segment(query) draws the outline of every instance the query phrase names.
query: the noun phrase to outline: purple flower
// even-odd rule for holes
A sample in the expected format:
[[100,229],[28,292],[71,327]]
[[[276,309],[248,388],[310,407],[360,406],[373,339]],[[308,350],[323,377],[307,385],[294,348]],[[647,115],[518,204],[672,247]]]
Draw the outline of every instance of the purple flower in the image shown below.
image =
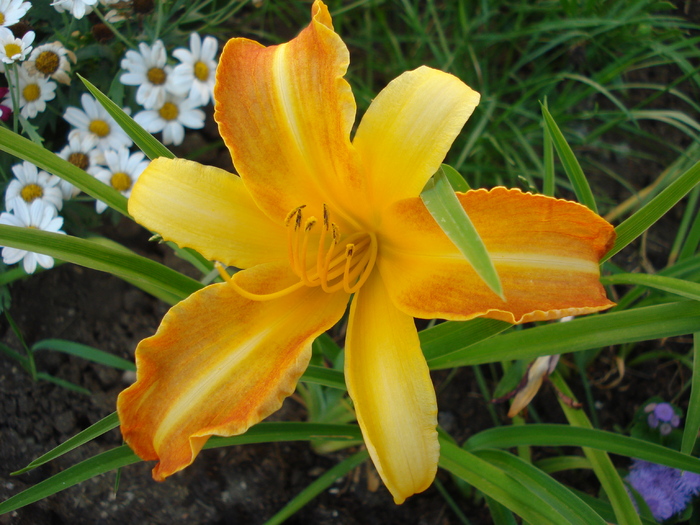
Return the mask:
[[655,519],[663,521],[684,510],[692,497],[700,493],[700,475],[645,461],[634,459],[627,480],[630,484],[644,499]]
[[653,428],[659,428],[661,435],[668,435],[672,430],[674,428],[678,427],[680,423],[680,416],[676,414],[672,405],[668,403],[663,402],[661,403],[651,403],[644,408],[645,412],[649,413],[647,420],[650,427]]

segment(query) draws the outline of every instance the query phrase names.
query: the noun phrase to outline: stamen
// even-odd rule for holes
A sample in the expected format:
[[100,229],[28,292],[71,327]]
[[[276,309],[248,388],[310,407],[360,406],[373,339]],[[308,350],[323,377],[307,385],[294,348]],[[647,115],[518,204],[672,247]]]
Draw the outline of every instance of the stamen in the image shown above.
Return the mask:
[[309,237],[309,233],[317,221],[317,219],[312,216],[306,222],[304,228],[303,240],[302,244],[300,262],[300,268],[301,274],[300,276],[307,286],[314,286],[318,284],[310,280],[307,274],[306,263]]
[[268,294],[256,294],[248,291],[239,286],[226,271],[221,263],[217,262],[216,261],[215,266],[220,275],[225,282],[233,287],[238,294],[248,299],[255,301],[266,301],[276,299],[287,295],[305,286],[304,282],[300,281],[290,286],[279,291]]

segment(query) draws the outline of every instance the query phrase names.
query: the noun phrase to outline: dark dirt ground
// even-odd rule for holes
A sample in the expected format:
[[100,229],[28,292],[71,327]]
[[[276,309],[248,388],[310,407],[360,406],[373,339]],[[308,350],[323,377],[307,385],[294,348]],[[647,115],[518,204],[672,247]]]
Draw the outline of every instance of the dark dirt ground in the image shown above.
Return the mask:
[[[321,474],[355,450],[323,455],[315,453],[308,442],[250,445],[201,452],[193,465],[162,483],[152,481],[149,464],[140,463],[123,468],[118,492],[114,494],[115,472],[110,472],[1,517],[0,525],[89,524],[112,525],[139,524],[260,525]],[[74,393],[48,382],[34,383],[16,363],[0,353],[0,502],[82,460],[121,444],[118,428],[35,471],[15,477],[8,475],[115,410],[116,395],[129,384],[130,378],[119,371],[56,353],[42,352],[37,359],[38,369],[90,389],[92,396]],[[153,334],[168,306],[110,275],[67,264],[11,285],[12,315],[29,345],[46,338],[61,338],[83,343],[131,360],[139,340]],[[370,464],[365,464],[354,470],[288,520],[287,524],[340,525],[451,525],[461,523],[434,486],[397,507]],[[603,430],[624,430],[641,404],[654,395],[671,401],[689,380],[689,372],[676,361],[649,361],[626,371],[619,383],[612,350],[606,348],[588,371],[596,406],[583,408],[597,411]],[[462,368],[449,378],[446,371],[434,373],[442,426],[461,443],[476,432],[494,426],[471,369]],[[643,266],[662,267],[682,209],[676,209],[661,223],[653,228],[646,246],[647,260],[639,258],[637,249],[618,254],[615,261],[633,271]],[[171,255],[165,247],[148,242],[149,233],[125,219],[114,226],[103,226],[101,233],[145,255],[182,270],[186,264]],[[630,174],[629,181],[637,190],[651,183],[666,166],[608,156],[597,159],[619,173]],[[438,478],[474,525],[492,523],[484,502],[465,499],[447,473],[440,470]],[[564,422],[551,388],[545,387],[532,404],[537,412],[549,422]],[[557,477],[577,488],[597,495],[598,485],[592,474],[579,471],[576,475]],[[689,337],[641,344],[636,351],[662,348],[685,352],[691,347]],[[305,408],[292,397],[271,420],[304,420]],[[22,349],[4,317],[0,317],[0,341],[18,351]],[[628,196],[618,187],[609,189],[609,202],[619,202]],[[231,161],[225,156],[200,160],[225,167]],[[676,76],[676,71],[662,71],[657,83]],[[482,367],[492,390],[494,384],[488,367]],[[580,385],[571,383],[579,399],[584,399]],[[629,460],[615,457],[616,464],[625,469]],[[505,407],[496,406],[498,414],[505,421]],[[610,179],[592,173],[596,182]],[[548,454],[546,450],[536,449],[536,457]],[[652,132],[668,133],[673,131],[648,129]],[[686,396],[678,402],[684,408]],[[203,136],[201,144],[212,138]]]

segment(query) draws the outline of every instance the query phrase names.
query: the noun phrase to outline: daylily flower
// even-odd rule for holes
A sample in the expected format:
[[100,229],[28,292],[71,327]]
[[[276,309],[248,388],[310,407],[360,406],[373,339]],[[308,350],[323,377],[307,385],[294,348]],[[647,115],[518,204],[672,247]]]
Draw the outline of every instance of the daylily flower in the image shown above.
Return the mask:
[[327,7],[318,0],[313,4],[311,24],[289,43],[267,47],[243,38],[229,40],[218,63],[214,114],[239,176],[185,160],[155,159],[135,183],[128,210],[145,227],[223,264],[244,269],[222,283],[209,285],[170,309],[155,335],[142,341],[136,350],[137,382],[119,395],[118,408],[124,439],[143,460],[158,460],[152,475],[159,481],[189,465],[211,435],[238,435],[276,410],[293,390],[310,359],[312,340],[340,320],[352,295],[345,348],[345,377],[367,448],[379,473],[397,503],[427,488],[434,479],[439,455],[436,396],[419,342],[413,317],[465,320],[484,316],[519,323],[596,312],[612,306],[599,282],[599,258],[610,248],[614,234],[609,224],[581,204],[501,188],[457,194],[493,259],[502,284],[505,302],[488,288],[430,215],[419,196],[478,102],[480,96],[454,76],[424,66],[401,75],[377,95],[350,141],[356,106],[349,84],[343,78],[349,63],[348,49],[334,31]]

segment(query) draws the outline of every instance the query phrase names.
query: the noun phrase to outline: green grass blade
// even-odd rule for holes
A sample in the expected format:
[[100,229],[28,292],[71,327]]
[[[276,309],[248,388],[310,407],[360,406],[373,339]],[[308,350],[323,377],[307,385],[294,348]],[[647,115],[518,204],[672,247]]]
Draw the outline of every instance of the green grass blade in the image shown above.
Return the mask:
[[693,370],[691,382],[691,391],[683,433],[681,448],[682,454],[691,454],[694,448],[700,428],[700,332],[696,332],[693,337],[694,341],[693,348]]
[[700,162],[697,162],[677,179],[633,215],[616,227],[617,238],[613,247],[602,259],[601,263],[609,259],[624,248],[645,231],[677,203],[700,182]]
[[[675,450],[647,441],[604,430],[560,424],[529,424],[520,426],[506,426],[494,427],[480,432],[471,437],[464,446],[467,450],[474,451],[494,448],[505,449],[521,445],[551,447],[567,446],[592,448],[606,452],[639,459],[689,471],[700,473],[700,459],[685,455]],[[584,411],[578,410],[579,414],[585,415]]]
[[538,495],[545,504],[549,505],[569,520],[570,525],[606,525],[606,521],[564,485],[558,482],[534,466],[511,454],[501,450],[483,450],[474,454],[502,469],[509,475],[528,486],[528,488]]
[[571,148],[545,105],[541,104],[542,113],[545,125],[552,139],[554,146],[561,161],[565,171],[572,185],[578,201],[597,213],[597,206],[592,192],[582,169]]
[[309,365],[299,381],[313,383],[341,390],[346,390],[346,386],[343,372],[341,371],[319,366]]
[[154,286],[183,299],[203,287],[199,282],[156,262],[132,253],[102,245],[85,239],[27,228],[0,225],[0,245],[46,254],[59,259],[90,268],[106,272],[130,280],[135,283],[145,283],[149,286]]
[[79,75],[78,76],[90,92],[105,109],[115,120],[120,127],[127,133],[134,142],[144,153],[148,158],[152,160],[159,157],[175,158],[174,154],[151,134],[145,130],[128,115],[116,104],[86,79]]
[[645,286],[668,292],[695,300],[700,302],[700,284],[685,280],[676,278],[657,275],[636,273],[621,273],[602,277],[601,281],[604,285],[617,284],[625,284]]
[[64,454],[74,449],[119,426],[119,421],[117,413],[113,413],[105,417],[40,457],[31,462],[24,468],[12,473],[11,475],[19,475],[51,461]]
[[502,286],[494,265],[482,240],[461,204],[450,183],[442,166],[434,176],[432,188],[428,185],[421,194],[421,198],[429,212],[443,231],[469,262],[482,280],[504,301]]
[[435,359],[489,338],[513,326],[506,322],[493,319],[480,318],[462,322],[451,321],[442,323],[420,332],[419,337],[423,352],[427,360]]
[[[618,524],[623,525],[631,524],[641,525],[640,517],[635,508],[631,499],[619,474],[608,455],[605,451],[584,446],[582,450],[592,465],[593,470],[608,498],[613,508]],[[559,398],[559,403],[571,426],[593,430],[592,425],[586,414],[583,410],[571,408]],[[575,400],[575,397],[556,370],[550,377],[554,385],[565,395]]]
[[547,505],[525,485],[510,476],[497,467],[471,453],[444,439],[440,439],[441,453],[439,462],[440,466],[500,503],[530,523],[541,525],[548,524],[567,524],[566,519]]
[[693,301],[683,301],[579,318],[566,323],[553,323],[489,338],[469,346],[446,348],[440,357],[432,358],[427,362],[432,369],[441,369],[507,360],[524,359],[532,359],[539,356],[579,351],[616,344],[628,343],[688,334],[700,331],[700,304]]
[[58,176],[74,185],[92,197],[102,201],[115,210],[128,217],[127,199],[116,190],[93,177],[86,172],[50,151],[27,139],[5,128],[0,125],[0,150],[30,162],[40,168]]
[[368,459],[369,455],[366,450],[361,450],[337,464],[311,483],[301,492],[291,500],[277,513],[273,517],[266,521],[264,525],[277,525],[282,523],[298,511],[311,500],[331,486],[334,482]]
[[57,339],[47,339],[38,342],[31,346],[31,351],[35,353],[40,350],[51,350],[79,357],[86,360],[118,369],[123,370],[135,371],[137,366],[132,362],[96,348],[67,340]]
[[81,482],[114,469],[141,461],[126,445],[122,445],[77,464],[51,477],[0,503],[0,515],[10,512],[45,498]]
[[42,380],[50,382],[55,384],[65,389],[89,396],[93,394],[91,391],[72,382],[56,377],[44,372],[39,372],[35,375],[37,380]]
[[555,194],[555,184],[556,180],[554,162],[554,154],[552,138],[548,128],[543,125],[543,187],[542,194],[553,197]]
[[536,462],[535,461],[535,466],[544,472],[549,474],[568,470],[581,469],[588,470],[592,468],[591,464],[585,457],[577,456],[553,456],[555,457],[545,458]]
[[[7,513],[47,497],[96,476],[121,467],[141,461],[128,446],[122,445],[81,462],[0,503],[0,515]],[[227,438],[213,437],[205,444],[205,449],[244,444],[318,439],[330,439],[336,441],[346,440],[350,444],[362,442],[360,428],[355,425],[328,425],[293,422],[291,423],[261,423],[248,430],[244,435]]]

